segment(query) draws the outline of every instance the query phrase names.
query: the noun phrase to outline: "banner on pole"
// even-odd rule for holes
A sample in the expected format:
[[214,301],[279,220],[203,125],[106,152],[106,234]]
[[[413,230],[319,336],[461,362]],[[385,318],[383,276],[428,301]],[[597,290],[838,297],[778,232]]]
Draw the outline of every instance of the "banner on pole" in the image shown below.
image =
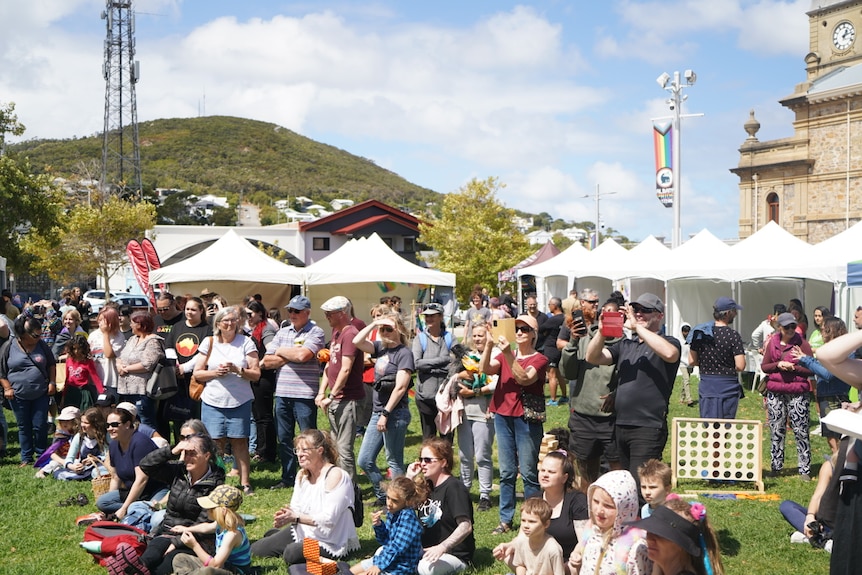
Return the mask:
[[674,135],[671,123],[659,124],[654,123],[653,130],[655,154],[656,176],[656,194],[658,198],[665,207],[672,207],[675,182],[674,166],[672,164],[672,143]]

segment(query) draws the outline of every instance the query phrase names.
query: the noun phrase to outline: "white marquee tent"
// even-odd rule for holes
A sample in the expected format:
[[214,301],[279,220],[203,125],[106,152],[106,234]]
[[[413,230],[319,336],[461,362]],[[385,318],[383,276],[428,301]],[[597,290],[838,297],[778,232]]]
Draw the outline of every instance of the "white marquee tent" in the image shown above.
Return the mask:
[[202,289],[207,288],[220,294],[229,302],[239,302],[247,295],[261,293],[266,306],[284,306],[290,300],[291,285],[302,285],[304,280],[303,268],[287,265],[265,254],[232,230],[228,230],[221,238],[199,253],[183,261],[150,272],[149,284],[167,283],[174,294],[199,294]]
[[331,296],[342,295],[352,300],[356,316],[366,321],[371,306],[378,303],[381,295],[397,295],[402,298],[402,309],[408,310],[410,304],[420,298],[420,291],[427,286],[455,286],[455,274],[425,268],[411,263],[397,254],[375,233],[366,238],[352,239],[330,255],[304,269],[307,296],[312,300],[312,319],[325,326],[324,314],[318,307]]

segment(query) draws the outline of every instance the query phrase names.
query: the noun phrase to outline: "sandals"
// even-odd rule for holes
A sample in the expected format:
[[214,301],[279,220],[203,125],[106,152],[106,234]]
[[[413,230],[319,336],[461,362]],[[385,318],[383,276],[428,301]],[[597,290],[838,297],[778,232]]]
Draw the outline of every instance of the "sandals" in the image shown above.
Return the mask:
[[249,496],[254,495],[254,491],[251,485],[243,485],[242,488],[244,495]]
[[501,523],[492,531],[492,535],[500,535],[508,533],[512,530],[512,525],[505,523]]
[[58,502],[57,507],[64,507],[73,506],[77,505],[82,507],[88,505],[90,501],[86,494],[82,493],[77,494],[79,495],[69,497],[65,500]]

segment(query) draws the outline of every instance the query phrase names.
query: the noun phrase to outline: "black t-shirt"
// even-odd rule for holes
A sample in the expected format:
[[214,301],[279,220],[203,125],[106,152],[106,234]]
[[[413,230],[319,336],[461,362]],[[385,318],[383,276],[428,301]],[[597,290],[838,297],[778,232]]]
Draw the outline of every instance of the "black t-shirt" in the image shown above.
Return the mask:
[[[438,545],[449,537],[457,527],[457,517],[467,517],[473,524],[473,509],[470,499],[469,492],[462,482],[451,475],[447,480],[433,489],[428,498],[418,509],[419,518],[424,528],[421,539],[423,548]],[[472,531],[464,540],[448,552],[465,563],[471,562],[475,549],[475,539]]]
[[180,313],[170,320],[163,319],[160,315],[154,318],[155,329],[155,333],[166,338],[168,334],[173,330],[173,326],[185,320],[184,313]]
[[578,542],[577,534],[574,529],[574,520],[588,520],[588,508],[586,495],[579,491],[566,491],[559,518],[551,518],[547,533],[553,537],[562,548],[564,561],[567,561]]
[[165,337],[165,342],[166,348],[175,348],[177,355],[177,363],[183,364],[191,360],[197,354],[199,346],[204,339],[212,335],[212,327],[204,321],[196,327],[189,327],[185,322],[174,325],[172,329]]
[[544,343],[542,348],[536,348],[541,352],[548,358],[559,355],[560,351],[556,348],[556,341],[561,327],[565,321],[565,314],[551,315],[545,322],[540,325],[539,330],[540,338],[542,338]]
[[[666,427],[668,406],[679,362],[666,363],[650,347],[635,336],[631,339],[622,339],[608,348],[617,367],[619,382],[615,398],[616,424],[661,429]],[[673,336],[662,336],[680,351],[681,343]]]

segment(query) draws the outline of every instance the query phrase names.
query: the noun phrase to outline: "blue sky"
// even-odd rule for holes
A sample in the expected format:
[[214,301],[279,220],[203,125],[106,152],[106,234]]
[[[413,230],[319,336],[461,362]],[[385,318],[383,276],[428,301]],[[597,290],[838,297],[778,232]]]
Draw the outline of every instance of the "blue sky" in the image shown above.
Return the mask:
[[[791,136],[792,114],[776,102],[804,80],[810,0],[668,0],[548,1],[327,2],[135,0],[137,55],[143,75],[137,89],[139,120],[197,116],[205,98],[207,115],[232,115],[272,122],[370,159],[417,184],[442,192],[455,191],[472,177],[498,176],[506,185],[500,197],[508,206],[572,220],[594,219],[594,186],[600,185],[602,221],[634,239],[671,235],[672,212],[656,200],[650,118],[668,115],[667,94],[654,81],[662,73],[693,69],[698,77],[683,111],[705,115],[683,121],[682,237],[706,228],[724,239],[738,236],[738,179],[728,171],[737,164],[749,110],[754,108],[761,125],[760,140]],[[101,69],[104,2],[93,0],[38,0],[0,3],[0,102],[14,101],[28,138],[80,136],[102,131],[104,91]]]

